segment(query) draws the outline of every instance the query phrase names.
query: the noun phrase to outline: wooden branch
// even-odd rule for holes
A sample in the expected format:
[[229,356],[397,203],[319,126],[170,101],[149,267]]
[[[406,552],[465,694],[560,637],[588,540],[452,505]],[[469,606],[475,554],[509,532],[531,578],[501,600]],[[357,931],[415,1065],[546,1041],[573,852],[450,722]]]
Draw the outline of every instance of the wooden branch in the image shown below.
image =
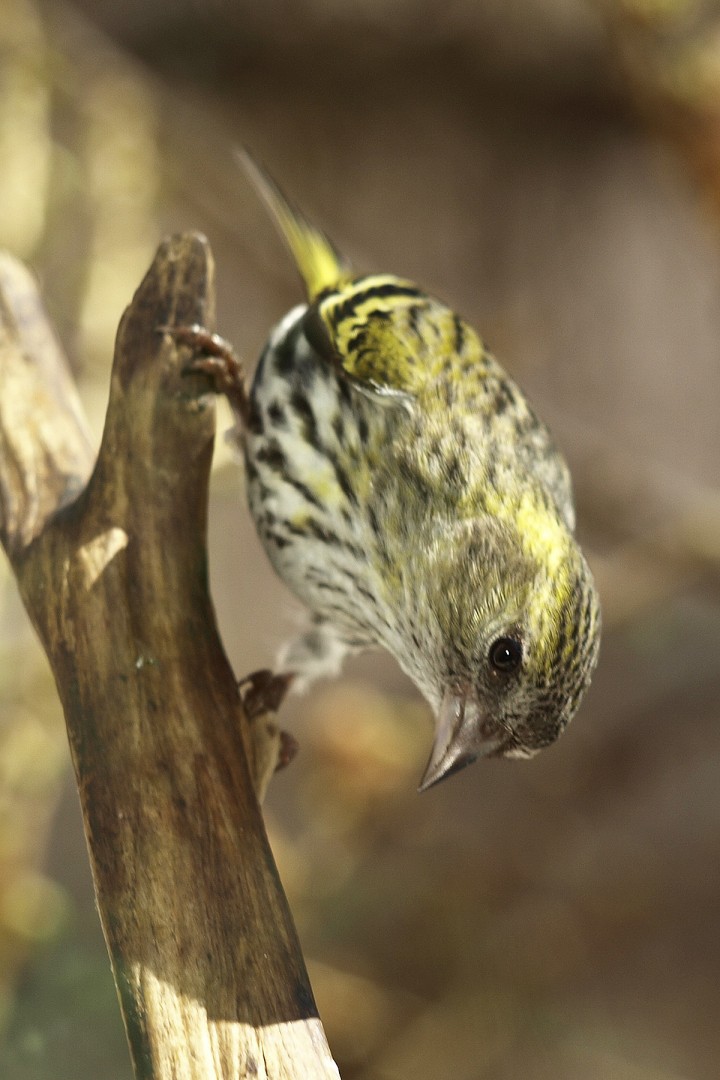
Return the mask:
[[165,241],[120,324],[105,429],[96,466],[71,376],[46,322],[29,274],[7,257],[0,262],[0,531],[27,609],[50,660],[65,713],[98,901],[137,1078],[167,1079],[260,1077],[304,1080],[338,1077],[317,1013],[294,927],[268,845],[248,763],[253,747],[234,677],[220,644],[208,591],[206,537],[208,482],[214,434],[214,402],[202,377],[182,374],[188,355],[157,327],[200,323],[213,328],[213,261],[205,239],[189,234]]

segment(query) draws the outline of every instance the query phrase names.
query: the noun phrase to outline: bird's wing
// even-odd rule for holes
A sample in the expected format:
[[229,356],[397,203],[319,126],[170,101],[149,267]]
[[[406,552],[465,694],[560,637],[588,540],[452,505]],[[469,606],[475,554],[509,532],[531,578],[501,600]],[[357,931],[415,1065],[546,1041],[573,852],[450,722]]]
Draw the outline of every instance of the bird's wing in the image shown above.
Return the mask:
[[339,358],[343,369],[354,382],[377,394],[412,396],[440,380],[447,385],[462,378],[462,373],[479,361],[482,355],[482,346],[476,333],[447,307],[421,290],[411,282],[386,274],[356,278],[325,296],[320,296],[306,316],[306,333],[317,349],[325,341],[327,352]]
[[479,361],[483,350],[477,334],[447,307],[418,288],[413,283],[387,274],[356,277],[329,239],[288,201],[274,181],[246,150],[238,152],[247,173],[269,209],[293,257],[304,282],[310,302],[305,322],[306,335],[317,351],[345,374],[356,386],[374,396],[406,399],[420,391],[425,384],[451,371],[461,379],[463,370]]

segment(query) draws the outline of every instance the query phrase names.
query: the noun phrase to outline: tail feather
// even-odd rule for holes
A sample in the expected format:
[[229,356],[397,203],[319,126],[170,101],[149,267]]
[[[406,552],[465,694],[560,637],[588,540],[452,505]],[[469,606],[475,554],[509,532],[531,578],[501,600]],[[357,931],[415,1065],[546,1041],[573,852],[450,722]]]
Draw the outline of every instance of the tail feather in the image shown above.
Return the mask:
[[251,181],[268,208],[295,261],[311,300],[324,290],[336,286],[350,277],[349,267],[323,232],[310,223],[303,214],[292,206],[272,179],[245,148],[238,148],[237,155]]

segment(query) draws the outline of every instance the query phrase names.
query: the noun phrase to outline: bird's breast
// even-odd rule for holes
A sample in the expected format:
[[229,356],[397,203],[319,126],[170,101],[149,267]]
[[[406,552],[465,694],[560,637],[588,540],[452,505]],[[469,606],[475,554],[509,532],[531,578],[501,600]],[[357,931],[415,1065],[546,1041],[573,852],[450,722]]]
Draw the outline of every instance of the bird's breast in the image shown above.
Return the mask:
[[250,394],[250,413],[244,443],[249,505],[262,543],[281,578],[316,613],[324,615],[339,625],[379,643],[387,616],[378,572],[382,557],[382,524],[372,507],[374,486],[387,441],[388,410],[373,406],[309,344],[303,330],[304,307],[291,312],[273,332],[259,362]]

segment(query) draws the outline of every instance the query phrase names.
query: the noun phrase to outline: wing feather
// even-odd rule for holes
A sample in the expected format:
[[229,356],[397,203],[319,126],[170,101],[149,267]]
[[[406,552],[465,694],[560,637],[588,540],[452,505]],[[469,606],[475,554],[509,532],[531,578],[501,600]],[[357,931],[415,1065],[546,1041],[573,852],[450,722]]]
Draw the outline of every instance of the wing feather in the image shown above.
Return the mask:
[[466,364],[478,361],[484,351],[475,332],[442,303],[428,295],[411,282],[388,274],[353,276],[349,266],[326,235],[289,202],[273,179],[244,148],[237,153],[250,179],[269,210],[292,255],[305,284],[310,301],[305,323],[306,336],[316,350],[344,373],[354,385],[369,394],[388,399],[407,399],[455,366],[459,378]]

